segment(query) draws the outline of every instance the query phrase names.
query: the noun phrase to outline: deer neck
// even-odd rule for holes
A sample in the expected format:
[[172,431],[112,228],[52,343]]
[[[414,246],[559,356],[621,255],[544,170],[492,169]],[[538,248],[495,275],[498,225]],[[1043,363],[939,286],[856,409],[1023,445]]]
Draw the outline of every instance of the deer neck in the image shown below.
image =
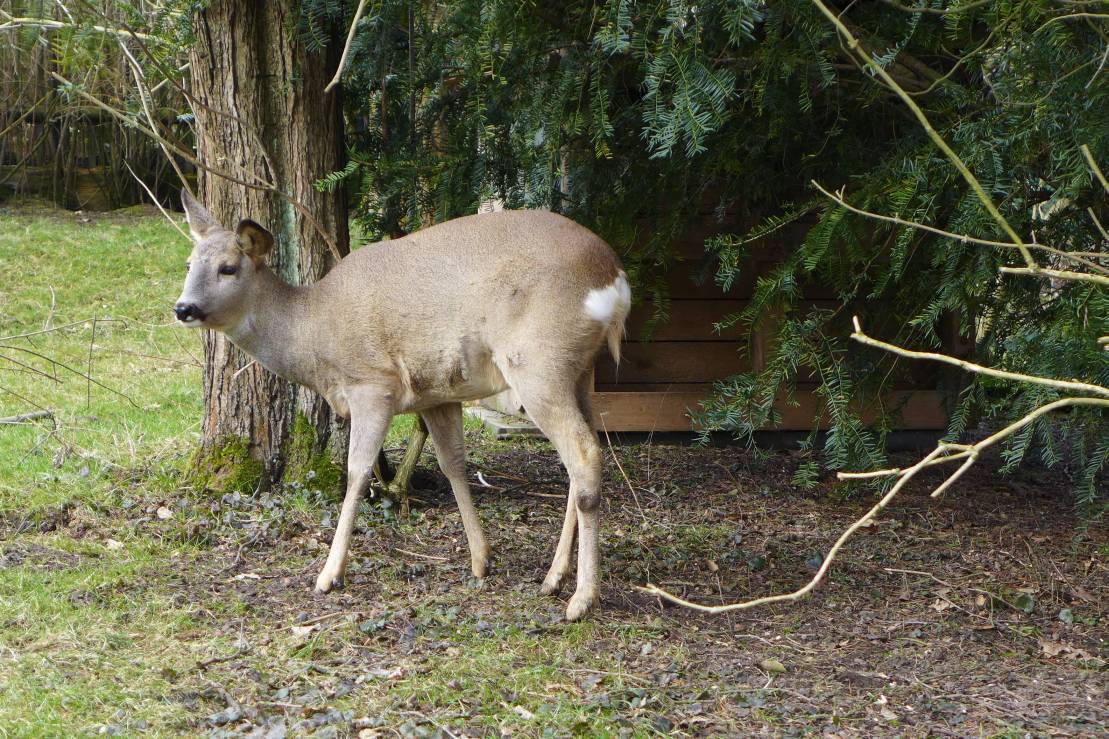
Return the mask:
[[250,309],[239,323],[225,332],[234,344],[259,362],[262,366],[285,379],[310,387],[315,387],[311,358],[314,354],[313,343],[315,333],[311,328],[311,286],[297,287],[287,284],[264,265],[256,274]]

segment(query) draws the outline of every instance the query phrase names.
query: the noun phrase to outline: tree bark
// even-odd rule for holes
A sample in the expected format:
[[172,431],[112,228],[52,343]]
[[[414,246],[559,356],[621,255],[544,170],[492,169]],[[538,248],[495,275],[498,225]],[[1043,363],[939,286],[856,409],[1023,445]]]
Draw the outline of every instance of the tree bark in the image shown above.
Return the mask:
[[[253,218],[274,233],[276,245],[270,262],[276,272],[293,285],[317,281],[336,261],[321,228],[327,232],[340,255],[348,253],[347,209],[344,194],[319,192],[312,183],[344,165],[343,124],[340,91],[324,94],[324,88],[336,69],[341,44],[333,38],[323,51],[308,50],[298,29],[294,1],[212,0],[196,17],[196,43],[190,53],[192,105],[196,122],[198,157],[204,164],[262,188],[251,188],[209,172],[200,171],[198,197],[224,226],[232,229],[241,218]],[[320,396],[274,376],[237,349],[221,334],[205,332],[204,415],[201,449],[220,465],[231,442],[239,440],[236,448],[246,449],[266,484],[282,478],[295,427],[300,435],[306,428],[296,417],[302,415],[312,433],[310,441],[312,457],[330,447],[336,458],[345,448],[345,434]],[[293,203],[294,199],[319,223],[314,225]],[[303,455],[303,439],[297,439],[298,454]]]

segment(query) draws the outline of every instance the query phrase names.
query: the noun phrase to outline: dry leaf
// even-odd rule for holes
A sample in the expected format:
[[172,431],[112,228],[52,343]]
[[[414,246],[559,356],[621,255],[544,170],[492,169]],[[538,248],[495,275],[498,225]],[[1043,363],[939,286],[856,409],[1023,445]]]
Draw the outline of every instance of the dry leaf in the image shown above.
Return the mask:
[[1063,651],[1068,649],[1067,645],[1061,643],[1056,641],[1045,639],[1041,639],[1039,642],[1044,655],[1050,658],[1057,656]]
[[170,518],[174,515],[171,509],[165,506],[160,506],[156,512],[156,516],[160,519],[165,520]]
[[1077,586],[1072,589],[1072,594],[1076,597],[1084,601],[1092,603],[1096,601],[1096,599],[1089,591]]
[[523,707],[518,705],[513,708],[514,713],[526,720],[530,720],[534,718],[534,714],[527,709]]
[[942,612],[955,606],[951,602],[938,597],[930,606],[931,609],[938,612]]
[[105,545],[107,549],[112,550],[119,550],[124,548],[124,544],[121,542],[110,538],[105,541]]
[[306,636],[319,628],[319,623],[305,626],[301,626],[295,625],[290,627],[295,636]]

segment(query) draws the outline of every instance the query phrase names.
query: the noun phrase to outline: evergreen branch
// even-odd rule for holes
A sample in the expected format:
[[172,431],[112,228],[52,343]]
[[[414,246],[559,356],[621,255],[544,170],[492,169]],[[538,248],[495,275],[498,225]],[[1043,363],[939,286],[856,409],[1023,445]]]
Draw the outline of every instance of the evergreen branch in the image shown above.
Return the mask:
[[925,113],[884,68],[875,61],[841,20],[829,10],[822,0],[812,0],[822,14],[830,20],[847,43],[848,47],[860,56],[869,68],[885,82],[910,109],[929,137],[955,167],[970,186],[986,210],[1021,252],[1029,269],[1034,271],[1040,268],[1023,241],[999,210],[978,180],[955,151],[946,142],[934,128]]
[[[1000,248],[1020,248],[1014,243],[989,240],[962,234],[953,233],[922,223],[905,220],[896,215],[889,216],[876,213],[853,206],[844,200],[841,189],[835,193],[831,193],[814,180],[810,183],[819,191],[842,207],[852,212],[866,217],[920,230],[962,242]],[[1032,243],[1024,245],[1030,249],[1035,249],[1074,261],[1109,276],[1109,269],[1078,255],[1045,245]],[[1049,270],[1040,270],[1046,274]]]

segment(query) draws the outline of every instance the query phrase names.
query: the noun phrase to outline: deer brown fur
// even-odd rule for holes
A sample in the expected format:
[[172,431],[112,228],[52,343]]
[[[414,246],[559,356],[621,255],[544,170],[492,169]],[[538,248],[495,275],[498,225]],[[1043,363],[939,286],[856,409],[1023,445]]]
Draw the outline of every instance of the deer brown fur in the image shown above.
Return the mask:
[[465,473],[461,404],[512,388],[530,416],[556,448],[571,478],[566,513],[554,559],[540,590],[556,594],[569,570],[576,528],[578,539],[577,588],[567,607],[567,619],[581,619],[598,601],[598,510],[601,494],[601,454],[588,407],[590,368],[605,341],[616,358],[630,301],[627,279],[613,250],[594,233],[562,216],[542,211],[504,211],[461,218],[352,252],[316,284],[297,288],[285,283],[264,264],[274,239],[260,224],[244,219],[233,232],[221,226],[189,195],[182,196],[194,243],[184,289],[175,309],[182,325],[218,330],[272,372],[323,394],[337,413],[352,420],[347,490],[328,559],[315,584],[324,593],[342,582],[360,496],[369,483],[372,466],[395,413],[419,412],[429,428],[439,463],[456,497],[469,547],[473,574],[484,577],[491,553],[472,502]]

